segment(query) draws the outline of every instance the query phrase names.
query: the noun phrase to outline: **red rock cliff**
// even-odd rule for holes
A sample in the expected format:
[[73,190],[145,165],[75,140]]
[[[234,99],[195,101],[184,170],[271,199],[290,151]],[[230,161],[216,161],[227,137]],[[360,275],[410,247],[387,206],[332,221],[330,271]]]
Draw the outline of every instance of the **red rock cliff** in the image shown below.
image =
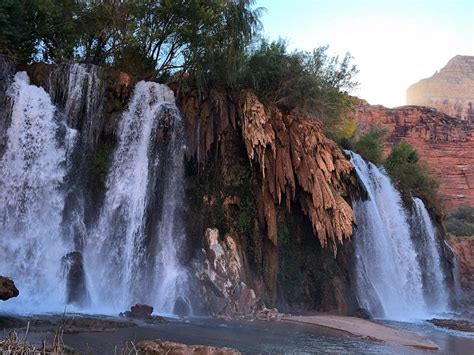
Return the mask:
[[410,86],[407,91],[407,104],[414,105],[421,105],[435,108],[449,115],[465,120],[473,122],[474,118],[474,56],[464,56],[458,55],[451,59],[440,71],[435,73],[432,77],[422,80]]
[[391,145],[404,139],[418,150],[421,158],[438,178],[440,183],[440,193],[448,210],[464,205],[474,205],[474,125],[467,121],[452,117],[431,108],[419,106],[405,106],[389,109],[379,105],[369,105],[365,100],[359,100],[354,109],[352,115],[359,123],[360,130],[365,131],[372,125],[380,125],[389,129],[386,137],[385,154],[389,152]]

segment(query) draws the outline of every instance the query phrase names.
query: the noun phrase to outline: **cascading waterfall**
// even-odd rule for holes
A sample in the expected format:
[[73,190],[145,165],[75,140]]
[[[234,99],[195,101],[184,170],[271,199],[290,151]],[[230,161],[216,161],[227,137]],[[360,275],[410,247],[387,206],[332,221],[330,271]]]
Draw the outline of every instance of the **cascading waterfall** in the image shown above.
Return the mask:
[[61,190],[65,172],[66,153],[60,138],[61,125],[55,114],[55,109],[48,94],[41,88],[29,84],[29,79],[25,72],[20,72],[15,75],[14,80],[7,93],[12,103],[10,114],[10,125],[7,132],[7,144],[6,149],[0,161],[0,248],[2,255],[0,266],[0,274],[12,277],[21,291],[21,297],[8,302],[4,307],[23,311],[27,309],[38,311],[42,309],[60,308],[64,303],[64,286],[61,273],[61,259],[70,247],[61,234],[61,223],[64,198]]
[[371,163],[366,162],[358,154],[350,153],[352,162],[361,181],[368,193],[368,199],[364,201],[360,200],[354,202],[354,209],[357,226],[354,237],[355,260],[356,266],[356,283],[358,299],[361,306],[366,309],[375,317],[399,320],[419,319],[427,317],[428,309],[423,292],[422,273],[410,232],[407,216],[403,208],[399,193],[393,186],[386,174]]
[[92,294],[93,302],[100,307],[118,310],[122,310],[137,302],[151,304],[160,312],[172,312],[175,299],[186,296],[187,274],[179,261],[179,252],[184,235],[180,216],[181,192],[183,185],[183,162],[184,134],[183,123],[175,106],[173,92],[166,86],[154,83],[141,81],[136,86],[128,110],[123,114],[118,132],[119,142],[115,152],[106,185],[107,189],[104,205],[96,229],[87,241],[86,252],[86,269],[91,270]]
[[75,250],[81,251],[88,232],[85,221],[86,210],[88,203],[86,194],[90,165],[103,125],[103,106],[105,86],[101,78],[101,70],[98,66],[74,63],[65,63],[57,66],[51,73],[49,80],[49,91],[53,101],[57,105],[58,111],[63,117],[63,121],[70,127],[78,132],[77,137],[70,139],[71,145],[67,148],[68,156],[67,189],[63,225],[65,234],[72,236]]
[[414,210],[411,220],[412,230],[414,238],[417,242],[416,245],[418,253],[419,261],[423,271],[422,275],[423,281],[424,296],[430,309],[437,312],[447,312],[449,309],[449,296],[447,291],[447,287],[444,270],[441,261],[441,249],[436,234],[436,230],[429,216],[429,214],[423,202],[418,198],[412,198]]

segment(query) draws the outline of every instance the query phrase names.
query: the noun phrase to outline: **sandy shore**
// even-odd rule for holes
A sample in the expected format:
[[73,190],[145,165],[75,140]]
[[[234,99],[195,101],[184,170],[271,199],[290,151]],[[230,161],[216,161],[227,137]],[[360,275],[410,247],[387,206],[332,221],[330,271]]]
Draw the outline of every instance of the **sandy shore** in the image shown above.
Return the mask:
[[386,326],[382,325],[366,320],[354,317],[323,314],[322,315],[300,316],[287,316],[282,318],[282,321],[289,322],[294,322],[304,324],[310,324],[346,332],[351,335],[372,341],[385,343],[398,346],[408,346],[421,349],[438,350],[438,346],[430,340],[409,332],[399,330]]

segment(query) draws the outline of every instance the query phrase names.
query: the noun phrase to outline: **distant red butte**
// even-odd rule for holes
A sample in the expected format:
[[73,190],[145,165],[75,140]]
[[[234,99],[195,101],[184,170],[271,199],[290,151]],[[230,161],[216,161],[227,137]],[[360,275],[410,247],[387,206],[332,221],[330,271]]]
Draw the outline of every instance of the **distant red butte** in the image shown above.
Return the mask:
[[474,205],[474,123],[469,120],[452,117],[432,108],[421,106],[403,106],[391,109],[378,105],[370,105],[364,100],[357,99],[351,116],[358,121],[358,128],[362,133],[374,125],[385,127],[388,131],[384,148],[384,156],[388,155],[392,145],[402,140],[406,141],[416,148],[421,158],[438,178],[440,185],[440,194],[448,211],[463,205]]

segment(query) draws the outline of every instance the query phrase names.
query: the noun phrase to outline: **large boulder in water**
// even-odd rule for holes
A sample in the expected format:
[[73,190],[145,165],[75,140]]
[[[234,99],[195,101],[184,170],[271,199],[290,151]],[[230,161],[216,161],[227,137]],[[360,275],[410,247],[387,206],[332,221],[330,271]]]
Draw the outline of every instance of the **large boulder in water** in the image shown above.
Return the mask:
[[77,251],[74,251],[67,254],[63,257],[63,267],[66,278],[67,294],[67,303],[82,306],[86,305],[89,301],[89,297],[86,284],[86,278],[83,261],[83,257],[81,253]]
[[11,279],[1,276],[0,277],[0,299],[4,301],[14,297],[17,297],[19,295],[19,291],[16,287],[14,283]]

